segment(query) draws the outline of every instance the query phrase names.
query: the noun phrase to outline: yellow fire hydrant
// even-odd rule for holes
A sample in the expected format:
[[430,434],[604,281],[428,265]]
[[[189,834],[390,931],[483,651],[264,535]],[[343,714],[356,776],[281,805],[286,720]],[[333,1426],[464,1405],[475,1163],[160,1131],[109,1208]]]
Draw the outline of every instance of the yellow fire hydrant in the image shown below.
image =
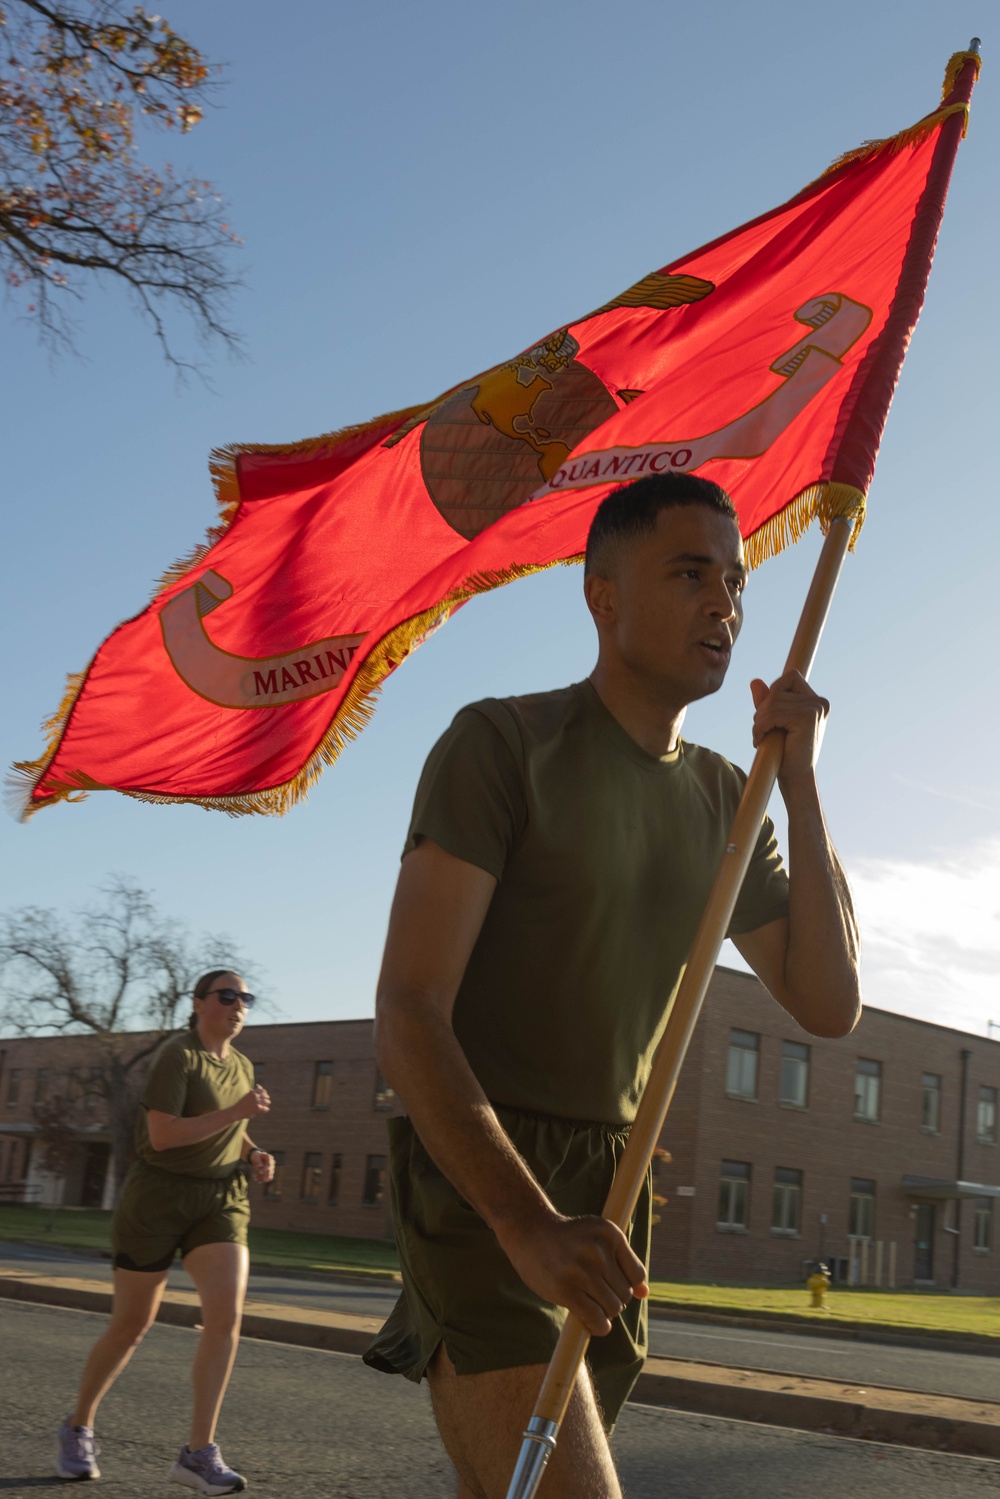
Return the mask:
[[826,1293],[831,1283],[828,1268],[825,1264],[820,1264],[815,1271],[807,1280],[806,1284],[810,1294],[812,1308],[823,1310],[829,1310],[826,1298]]

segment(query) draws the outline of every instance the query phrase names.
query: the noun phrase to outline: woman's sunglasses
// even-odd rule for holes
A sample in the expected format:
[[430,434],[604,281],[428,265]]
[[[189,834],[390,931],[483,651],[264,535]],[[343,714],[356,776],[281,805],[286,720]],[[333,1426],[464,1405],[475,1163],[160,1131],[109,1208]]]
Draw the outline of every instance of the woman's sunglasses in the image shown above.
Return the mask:
[[242,1002],[245,1009],[249,1010],[255,1002],[255,996],[251,993],[246,993],[228,988],[206,991],[205,997],[213,993],[217,995],[223,1005],[230,1006],[238,1001]]

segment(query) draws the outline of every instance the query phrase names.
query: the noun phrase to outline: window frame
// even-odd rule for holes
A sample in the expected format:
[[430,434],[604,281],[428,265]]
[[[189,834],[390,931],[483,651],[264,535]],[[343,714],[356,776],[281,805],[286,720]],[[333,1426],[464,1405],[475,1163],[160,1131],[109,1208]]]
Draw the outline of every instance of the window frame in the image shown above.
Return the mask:
[[[321,1198],[322,1164],[322,1152],[304,1152],[299,1197],[301,1203],[318,1204]],[[307,1181],[311,1177],[312,1192],[307,1191]]]
[[[921,1087],[921,1129],[924,1133],[936,1135],[941,1134],[941,1123],[943,1084],[943,1075],[923,1072]],[[934,1121],[929,1123],[927,1103],[929,1098],[934,1098]]]
[[[809,1093],[811,1077],[811,1048],[808,1044],[785,1040],[782,1044],[782,1051],[779,1074],[779,1102],[783,1107],[804,1110],[808,1108]],[[796,1064],[804,1079],[802,1090],[802,1099],[786,1097],[785,1090],[786,1063]],[[801,1055],[790,1052],[790,1048],[795,1048]]]
[[[977,1143],[984,1145],[995,1145],[997,1141],[997,1088],[989,1085],[979,1085],[979,1089],[976,1109],[976,1133]],[[984,1130],[982,1123],[984,1104],[989,1106],[990,1123],[988,1131]]]
[[981,1255],[991,1253],[993,1245],[993,1199],[989,1197],[977,1197],[972,1200],[974,1205],[973,1222],[973,1252]]
[[[864,1057],[857,1057],[854,1080],[854,1121],[869,1123],[881,1123],[881,1114],[883,1071],[882,1061]],[[860,1107],[861,1103],[874,1092],[874,1113]],[[866,1087],[858,1088],[862,1079],[866,1079]],[[877,1070],[869,1072],[861,1070],[866,1066]]]
[[95,1114],[99,1104],[104,1100],[104,1068],[99,1064],[95,1064],[90,1067],[84,1100],[84,1111],[87,1116]]
[[332,1152],[331,1169],[326,1201],[328,1207],[335,1207],[339,1206],[339,1200],[343,1162],[343,1152]]
[[329,1059],[315,1061],[314,1065],[312,1097],[310,1106],[312,1110],[321,1111],[327,1111],[331,1108],[333,1080],[333,1061]]
[[[851,1178],[850,1187],[848,1221],[848,1237],[871,1242],[875,1241],[877,1182],[872,1179],[861,1179]],[[868,1232],[864,1231],[858,1226],[862,1219],[867,1220]]]
[[[757,1101],[759,1093],[761,1042],[760,1033],[752,1033],[733,1026],[730,1030],[727,1050],[725,1083],[725,1094],[727,1098],[743,1101]],[[734,1086],[734,1061],[739,1058],[735,1071],[742,1073],[746,1058],[752,1058],[752,1091],[746,1091],[742,1084],[744,1080],[742,1076],[735,1077],[735,1081],[738,1086]],[[753,1042],[752,1046],[742,1044],[736,1041],[737,1036]]]
[[[798,1168],[775,1167],[772,1200],[771,1234],[776,1237],[801,1238],[802,1211],[804,1184],[804,1173]],[[790,1207],[792,1223],[788,1222]]]
[[[749,1233],[752,1180],[752,1163],[724,1159],[720,1164],[719,1191],[716,1225],[717,1232]],[[742,1211],[741,1216],[734,1210],[738,1204]]]

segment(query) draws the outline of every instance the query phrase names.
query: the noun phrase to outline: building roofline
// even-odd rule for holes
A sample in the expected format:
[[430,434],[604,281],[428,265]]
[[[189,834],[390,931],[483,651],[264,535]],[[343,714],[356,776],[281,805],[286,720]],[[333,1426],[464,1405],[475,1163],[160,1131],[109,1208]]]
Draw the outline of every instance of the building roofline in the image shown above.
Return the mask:
[[[1000,1046],[1000,1039],[908,1015],[870,1004],[865,1004],[863,1014],[883,1015],[896,1021],[950,1033],[956,1036],[990,1045]],[[279,1020],[249,1026],[243,1030],[239,1039],[243,1040],[255,1034],[277,1028],[317,1026],[343,1026],[373,1024],[375,1016],[358,1016],[349,1018],[327,1019]],[[28,1040],[77,1039],[94,1034],[88,1031],[78,1032],[60,1032],[53,1035],[25,1035],[0,1036],[0,1043]],[[724,964],[716,964],[716,971],[742,979],[767,993],[764,985],[755,974]],[[138,1037],[156,1034],[152,1029],[120,1033]],[[167,1036],[180,1033],[168,1031]]]
[[[940,1031],[946,1031],[958,1036],[992,1045],[1000,1045],[1000,1040],[996,1040],[992,1037],[916,1017],[909,1016],[886,1008],[864,1003],[863,1014],[884,1015],[894,1020],[925,1027]],[[763,989],[765,987],[755,974],[719,963],[716,970],[745,979]]]

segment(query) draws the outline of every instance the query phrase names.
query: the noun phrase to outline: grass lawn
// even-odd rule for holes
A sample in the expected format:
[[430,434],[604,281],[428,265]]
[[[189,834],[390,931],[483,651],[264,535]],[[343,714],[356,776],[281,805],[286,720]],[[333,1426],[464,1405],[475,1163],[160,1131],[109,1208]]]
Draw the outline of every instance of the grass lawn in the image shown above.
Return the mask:
[[[250,1228],[250,1248],[252,1263],[259,1268],[266,1266],[331,1273],[348,1271],[354,1274],[384,1274],[399,1269],[395,1247],[388,1242],[314,1234]],[[30,1205],[0,1205],[0,1240],[41,1243],[86,1250],[108,1250],[110,1212],[81,1209],[51,1209]]]
[[851,1323],[902,1331],[928,1331],[983,1334],[1000,1338],[1000,1299],[984,1296],[953,1295],[941,1292],[879,1291],[863,1289],[833,1288],[827,1293],[828,1312],[811,1309],[806,1287],[748,1287],[652,1281],[650,1306],[658,1305],[751,1315],[805,1318],[824,1324]]
[[[986,1334],[1000,1339],[1000,1298],[838,1288],[828,1292],[829,1313],[811,1310],[806,1287],[746,1287],[655,1281],[651,1283],[651,1305],[719,1312],[814,1320],[822,1324],[850,1323],[898,1330]],[[381,1241],[250,1228],[250,1246],[253,1265],[326,1273],[383,1274],[399,1269],[394,1245]],[[0,1240],[34,1242],[88,1250],[108,1250],[109,1213],[94,1210],[45,1208],[31,1205],[0,1205]]]

